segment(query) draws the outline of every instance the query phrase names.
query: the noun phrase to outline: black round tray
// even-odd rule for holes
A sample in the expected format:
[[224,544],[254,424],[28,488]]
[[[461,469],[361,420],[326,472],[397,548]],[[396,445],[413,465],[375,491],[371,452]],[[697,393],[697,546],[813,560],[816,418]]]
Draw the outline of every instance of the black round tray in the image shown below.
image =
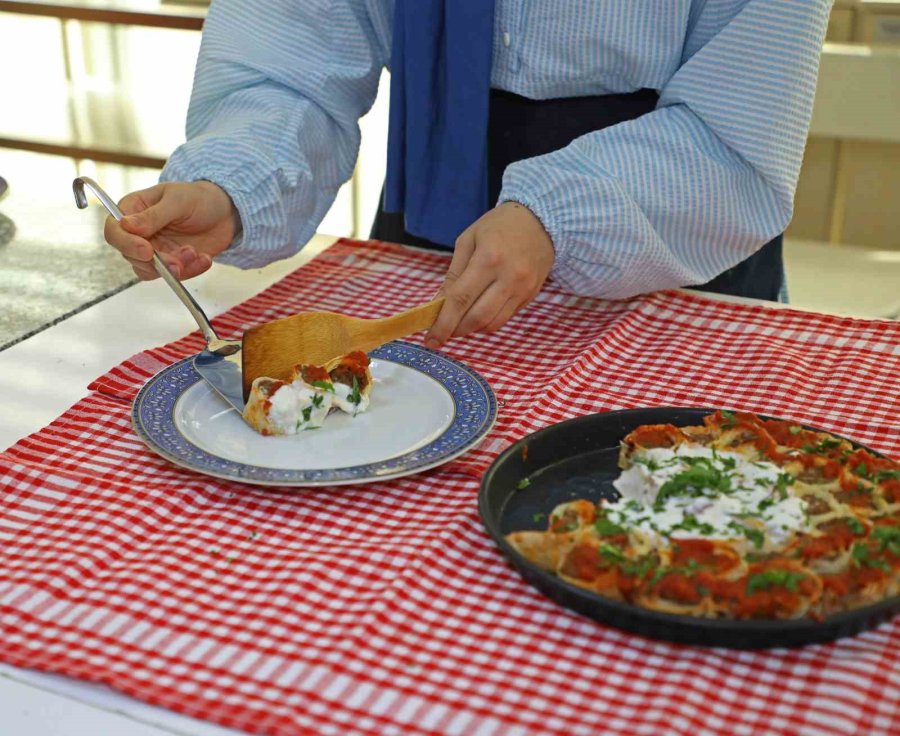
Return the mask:
[[[680,643],[747,649],[800,646],[850,636],[884,623],[900,611],[900,595],[866,607],[836,614],[819,622],[807,618],[792,620],[740,620],[708,619],[659,612],[616,601],[571,584],[533,565],[510,546],[504,536],[512,531],[546,529],[548,515],[555,505],[578,498],[613,500],[617,495],[612,483],[620,472],[617,465],[620,441],[639,425],[669,423],[678,426],[698,425],[715,409],[669,407],[615,411],[584,416],[547,427],[521,439],[497,458],[484,475],[479,494],[479,513],[488,532],[526,581],[558,603],[602,623],[643,636]],[[527,487],[519,487],[524,478],[528,479]]]

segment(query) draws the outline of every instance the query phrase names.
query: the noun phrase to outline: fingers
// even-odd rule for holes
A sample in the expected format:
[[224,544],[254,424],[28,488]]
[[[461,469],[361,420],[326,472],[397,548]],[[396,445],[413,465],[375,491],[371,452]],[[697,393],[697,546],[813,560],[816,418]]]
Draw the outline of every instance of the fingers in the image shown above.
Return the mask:
[[498,329],[536,296],[551,271],[555,258],[554,246],[542,223],[531,210],[517,203],[503,203],[481,217],[460,236],[448,273],[441,291],[445,298],[444,306],[426,338],[426,347],[437,349],[452,336],[461,336],[477,331],[488,332]]
[[189,279],[199,275],[209,269],[212,264],[212,260],[210,256],[204,253],[197,253],[191,246],[185,246],[179,251],[180,263],[180,275],[177,277],[183,280]]
[[122,225],[137,213],[144,210],[158,202],[162,196],[163,185],[156,185],[147,189],[126,195],[119,203],[119,208],[124,216],[122,221],[117,221],[111,217],[106,218],[104,229],[104,236],[108,243],[118,250],[130,261],[150,261],[153,253],[153,248],[148,239]]
[[160,184],[143,191],[130,194],[122,200],[122,210],[125,215],[119,224],[127,232],[147,239],[167,226],[187,215],[189,208],[184,199],[170,193],[164,185]]
[[497,331],[521,309],[529,303],[530,299],[523,301],[516,297],[510,297],[495,315],[493,319],[481,330],[486,333],[491,333]]
[[108,217],[104,227],[104,234],[107,241],[122,254],[131,265],[136,275],[143,280],[151,280],[159,276],[153,261],[154,248],[173,274],[180,279],[192,278],[209,269],[212,262],[210,254],[199,254],[191,245],[181,245],[175,240],[162,234],[171,225],[189,216],[191,207],[190,199],[180,196],[164,183],[128,195],[118,204],[124,215],[120,222]]
[[[157,270],[151,256],[151,260],[146,261],[138,259],[130,258],[126,256],[126,260],[130,263],[135,274],[142,280],[152,280],[159,277]],[[169,270],[176,278],[183,279],[183,269],[180,258],[171,254],[165,254],[159,253],[160,257]]]
[[[174,276],[180,280],[190,279],[208,270],[212,264],[212,259],[206,254],[197,252],[189,246],[184,246],[177,251],[173,252],[159,252],[160,257]],[[143,280],[152,280],[159,276],[153,261],[143,261],[138,259],[126,258],[132,266],[133,270],[137,276]]]
[[460,322],[478,298],[485,292],[495,279],[494,273],[488,269],[480,267],[477,263],[470,261],[461,275],[445,284],[443,291],[445,301],[440,313],[425,338],[425,346],[435,350],[447,341],[455,332]]
[[176,196],[169,194],[165,184],[158,184],[150,188],[129,194],[120,201],[119,207],[124,216],[119,222],[111,217],[107,218],[104,227],[104,238],[129,260],[148,261],[152,258],[153,248],[150,239],[169,224],[185,216],[186,204]]
[[153,247],[147,239],[128,232],[112,217],[107,217],[104,227],[104,239],[129,260],[149,261],[152,257]]
[[454,284],[464,272],[470,260],[475,249],[475,240],[474,229],[471,227],[465,230],[459,237],[455,243],[453,255],[443,284],[434,297],[442,296],[446,294],[448,288]]

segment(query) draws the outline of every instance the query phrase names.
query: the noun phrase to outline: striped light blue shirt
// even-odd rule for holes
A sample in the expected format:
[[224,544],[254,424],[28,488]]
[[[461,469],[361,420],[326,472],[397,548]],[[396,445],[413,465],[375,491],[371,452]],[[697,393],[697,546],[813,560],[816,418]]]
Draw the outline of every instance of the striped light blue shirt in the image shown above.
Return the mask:
[[[517,201],[529,207],[548,229],[557,254],[551,278],[578,294],[618,299],[657,289],[704,283],[747,257],[788,225],[812,108],[818,63],[832,0],[497,0],[491,85],[533,99],[618,93],[653,87],[661,93],[657,109],[641,118],[580,137],[559,151],[515,163],[506,169],[500,201]],[[263,5],[236,0],[213,0],[204,29],[187,122],[187,141],[171,155],[161,180],[212,180],[228,191],[240,213],[244,232],[217,260],[248,269],[293,254],[313,235],[341,186],[352,174],[360,143],[358,120],[373,104],[381,71],[390,59],[393,0],[271,0]]]

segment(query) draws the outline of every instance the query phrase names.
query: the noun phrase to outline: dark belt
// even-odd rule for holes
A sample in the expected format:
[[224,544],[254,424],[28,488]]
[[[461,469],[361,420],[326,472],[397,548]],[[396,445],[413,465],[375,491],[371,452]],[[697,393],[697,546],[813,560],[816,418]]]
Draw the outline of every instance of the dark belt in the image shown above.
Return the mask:
[[[505,91],[491,90],[488,142],[489,166],[488,176],[489,202],[497,202],[501,188],[503,172],[512,162],[545,154],[564,147],[577,137],[638,117],[654,110],[659,96],[652,90],[641,90],[629,94],[538,100],[531,100]],[[747,259],[703,285],[690,287],[706,291],[777,301],[783,286],[782,236],[779,235]],[[440,245],[406,232],[402,213],[386,213],[379,207],[371,233],[373,239],[447,250],[447,246]]]

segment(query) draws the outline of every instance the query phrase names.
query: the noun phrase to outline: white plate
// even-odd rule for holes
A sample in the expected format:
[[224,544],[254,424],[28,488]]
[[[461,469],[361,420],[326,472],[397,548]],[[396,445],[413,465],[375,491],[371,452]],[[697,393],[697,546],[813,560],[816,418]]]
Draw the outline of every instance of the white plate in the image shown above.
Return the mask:
[[473,370],[446,356],[409,343],[393,342],[370,353],[373,385],[369,409],[355,417],[337,411],[329,415],[322,428],[289,436],[265,437],[252,430],[230,406],[198,376],[189,357],[163,370],[144,385],[133,404],[132,419],[137,432],[150,448],[173,463],[212,476],[261,485],[310,486],[371,482],[415,473],[445,463],[476,445],[488,433],[496,418],[496,400],[488,383]]

